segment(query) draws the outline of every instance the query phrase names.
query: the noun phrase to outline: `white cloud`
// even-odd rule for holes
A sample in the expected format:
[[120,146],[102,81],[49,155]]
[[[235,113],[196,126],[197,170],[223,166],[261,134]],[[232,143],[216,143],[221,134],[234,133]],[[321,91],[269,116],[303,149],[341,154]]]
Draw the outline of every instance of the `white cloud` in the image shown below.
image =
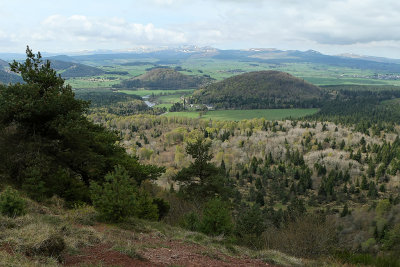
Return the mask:
[[129,23],[123,19],[117,18],[98,19],[80,15],[65,16],[61,15],[53,15],[46,18],[41,24],[41,29],[35,33],[31,35],[32,40],[43,42],[47,41],[68,42],[75,42],[80,43],[85,47],[89,45],[93,48],[96,44],[111,45],[115,43],[120,43],[127,46],[140,45],[147,45],[157,43],[157,44],[168,45],[180,44],[186,42],[185,34],[181,32],[157,27],[150,23],[146,24],[134,23]]
[[[48,51],[95,49],[120,49],[143,45],[148,46],[158,46],[188,44],[209,45],[225,48],[271,47],[285,49],[320,49],[326,53],[346,52],[358,48],[371,54],[379,55],[388,51],[394,56],[400,57],[400,32],[397,27],[400,23],[400,1],[396,0],[306,0],[147,0],[138,0],[133,2],[118,0],[111,2],[104,0],[97,0],[96,10],[86,1],[71,0],[68,4],[58,3],[47,8],[38,7],[38,14],[26,11],[29,7],[15,14],[15,20],[0,17],[0,40],[9,38],[20,44],[31,44]],[[0,6],[4,5],[7,12],[12,19],[13,1],[3,2]],[[43,0],[30,6],[45,6],[42,2],[49,4],[51,0]],[[29,13],[25,20],[20,17],[23,12]],[[0,48],[7,46],[0,42]]]

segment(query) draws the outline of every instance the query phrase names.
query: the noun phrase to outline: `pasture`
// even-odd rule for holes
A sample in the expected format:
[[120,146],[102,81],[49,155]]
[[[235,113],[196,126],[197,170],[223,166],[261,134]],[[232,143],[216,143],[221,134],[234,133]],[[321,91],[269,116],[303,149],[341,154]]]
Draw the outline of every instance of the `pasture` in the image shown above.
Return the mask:
[[260,118],[264,118],[268,120],[281,120],[287,118],[299,118],[305,116],[314,114],[318,112],[318,109],[314,108],[310,109],[266,109],[244,110],[224,110],[208,111],[206,114],[202,115],[198,112],[169,112],[163,116],[176,117],[200,118],[209,120],[238,121],[248,119]]

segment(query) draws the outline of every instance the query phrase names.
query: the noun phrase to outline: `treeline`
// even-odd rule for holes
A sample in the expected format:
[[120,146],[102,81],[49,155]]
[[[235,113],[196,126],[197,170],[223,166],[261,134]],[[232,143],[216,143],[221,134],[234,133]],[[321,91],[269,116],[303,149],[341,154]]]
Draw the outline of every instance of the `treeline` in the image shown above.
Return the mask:
[[124,102],[134,100],[141,100],[143,99],[139,96],[135,95],[130,95],[118,92],[114,92],[107,90],[101,91],[82,90],[78,91],[75,91],[75,94],[76,98],[86,101],[90,101],[91,108],[92,107],[103,107],[111,105],[120,102]]
[[329,121],[349,125],[355,125],[355,130],[365,133],[369,133],[369,129],[372,128],[372,133],[378,133],[384,129],[391,131],[394,129],[394,124],[397,124],[400,120],[400,108],[396,103],[384,102],[383,101],[400,97],[400,90],[369,91],[358,91],[342,90],[334,100],[325,101],[318,113],[307,117],[304,119],[315,119],[325,121]]

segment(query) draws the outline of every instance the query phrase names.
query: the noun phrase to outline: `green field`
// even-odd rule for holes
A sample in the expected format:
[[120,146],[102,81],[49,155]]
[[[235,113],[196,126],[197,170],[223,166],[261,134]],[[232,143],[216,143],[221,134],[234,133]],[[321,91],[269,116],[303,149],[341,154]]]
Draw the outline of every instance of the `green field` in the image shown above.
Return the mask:
[[180,94],[181,95],[192,94],[194,91],[194,89],[185,89],[181,90],[120,90],[117,92],[121,92],[127,94],[137,95],[142,97],[155,94],[154,95],[158,96],[162,95],[168,98],[169,97],[176,98],[176,95]]
[[[264,118],[268,120],[280,120],[286,118],[299,118],[305,116],[314,114],[318,112],[318,109],[315,108],[311,109],[268,109],[246,110],[226,110],[208,111],[205,115],[201,116],[202,119],[221,120],[225,120],[236,121],[248,119],[259,118]],[[199,118],[201,113],[197,112],[171,112],[164,115],[165,116],[174,117],[178,117]]]

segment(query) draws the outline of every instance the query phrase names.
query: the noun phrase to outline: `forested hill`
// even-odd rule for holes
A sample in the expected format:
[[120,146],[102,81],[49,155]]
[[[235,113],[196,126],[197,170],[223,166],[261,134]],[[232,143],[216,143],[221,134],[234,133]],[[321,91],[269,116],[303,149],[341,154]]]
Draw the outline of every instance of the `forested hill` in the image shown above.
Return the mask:
[[50,59],[51,63],[51,66],[60,73],[63,78],[82,77],[100,75],[104,74],[104,71],[98,68],[77,63],[61,61],[59,60],[54,60]]
[[235,108],[246,109],[269,108],[309,107],[319,107],[319,101],[323,98],[324,94],[322,90],[318,87],[284,72],[274,71],[260,71],[256,72],[251,72],[235,76],[207,86],[194,94],[194,101],[198,103],[210,104],[217,108],[228,109]]
[[211,78],[204,76],[185,75],[173,69],[167,68],[156,68],[149,71],[144,74],[134,78],[130,80],[126,80],[121,83],[120,87],[129,88],[137,88],[160,89],[181,89],[198,88],[206,84],[211,81]]

